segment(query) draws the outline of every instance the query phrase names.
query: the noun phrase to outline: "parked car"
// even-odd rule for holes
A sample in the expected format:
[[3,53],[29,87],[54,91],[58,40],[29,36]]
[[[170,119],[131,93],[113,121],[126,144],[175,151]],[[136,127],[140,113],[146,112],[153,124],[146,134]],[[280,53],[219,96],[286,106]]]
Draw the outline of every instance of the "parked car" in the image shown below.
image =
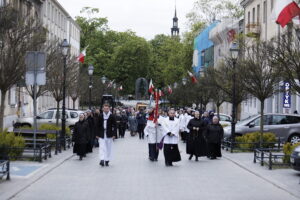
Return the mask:
[[[271,114],[265,114],[264,117],[264,132],[271,132],[285,141],[291,142],[292,144],[300,142],[300,115],[284,114],[273,114],[269,113]],[[240,136],[247,133],[256,132],[260,130],[260,119],[261,119],[260,115],[256,115],[243,120],[242,120],[236,124],[236,129],[235,134],[236,136]],[[229,126],[224,128],[224,137],[229,138],[231,135],[231,127]]]
[[[226,115],[226,114],[221,113],[219,114],[220,118],[219,120],[221,125],[225,127],[229,126],[231,125],[232,117],[230,115]],[[217,113],[215,113],[215,116],[217,116]]]
[[290,159],[291,164],[293,168],[294,169],[298,171],[300,171],[300,146],[298,146],[293,152]]
[[[38,127],[42,124],[51,124],[55,125],[56,123],[57,110],[55,109],[50,109],[47,111],[42,113],[37,116],[37,123]],[[66,109],[66,126],[72,129],[75,124],[79,119],[79,115],[84,112],[79,110]],[[22,118],[19,118],[15,124],[14,126],[16,127],[20,127],[27,126],[32,127],[34,122],[34,117],[26,117]],[[59,125],[61,125],[61,121],[62,111],[60,108],[59,115]]]

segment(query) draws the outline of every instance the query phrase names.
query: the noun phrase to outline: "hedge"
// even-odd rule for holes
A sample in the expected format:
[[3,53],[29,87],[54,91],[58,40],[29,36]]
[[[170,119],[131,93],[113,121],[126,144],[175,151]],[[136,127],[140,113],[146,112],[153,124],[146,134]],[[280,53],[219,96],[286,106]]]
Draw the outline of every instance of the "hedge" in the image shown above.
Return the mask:
[[287,144],[284,144],[283,149],[284,155],[285,155],[283,159],[284,164],[285,163],[289,163],[290,161],[290,157],[292,153],[295,149],[296,147],[300,146],[300,143],[293,144],[289,143],[285,143]]
[[[25,146],[25,142],[24,138],[18,135],[16,135],[12,132],[10,133],[5,130],[5,131],[0,133],[0,155],[1,157],[5,157],[8,155],[9,157],[16,158],[21,156],[23,152]],[[11,148],[13,149],[10,149]]]
[[[260,142],[260,132],[252,132],[254,133],[249,133],[242,135],[244,136],[239,136],[235,138],[237,143],[238,143],[237,146],[242,149],[254,149],[256,145],[256,144]],[[274,147],[275,144],[271,144],[269,143],[274,143],[277,141],[276,136],[275,134],[270,132],[265,132],[267,133],[263,133],[263,148],[269,148]]]

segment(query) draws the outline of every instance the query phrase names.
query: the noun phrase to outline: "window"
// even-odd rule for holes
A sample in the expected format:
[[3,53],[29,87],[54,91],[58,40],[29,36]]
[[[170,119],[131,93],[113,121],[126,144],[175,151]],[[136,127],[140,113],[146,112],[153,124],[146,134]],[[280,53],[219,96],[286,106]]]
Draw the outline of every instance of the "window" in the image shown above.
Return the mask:
[[271,12],[273,10],[274,4],[274,0],[271,0]]
[[230,117],[224,115],[220,115],[220,121],[226,121],[230,122],[231,121]]
[[291,124],[300,123],[300,117],[292,116],[286,116],[287,122],[289,124]]
[[7,5],[6,4],[6,0],[0,0],[0,7],[3,6]]
[[257,5],[257,23],[261,22],[260,21],[260,5]]
[[248,24],[250,24],[250,23],[251,19],[250,21],[251,15],[249,10],[248,15]]
[[263,6],[263,23],[266,23],[267,19],[267,3],[268,2],[264,1]]
[[287,120],[285,116],[283,115],[275,115],[273,116],[272,125],[274,125],[287,124]]
[[252,23],[255,23],[255,8],[253,8],[252,19]]
[[[61,119],[62,119],[62,111],[60,111],[59,114],[58,118]],[[66,111],[66,118],[68,118],[68,115]],[[57,117],[57,116],[56,115],[56,117]]]
[[54,112],[53,111],[50,111],[43,113],[38,116],[38,119],[52,119],[53,117]]
[[74,112],[70,112],[70,118],[75,119],[73,118],[78,118],[79,114],[78,116],[78,113]]
[[[271,115],[265,115],[264,118],[264,125],[269,125],[271,123],[272,117]],[[260,121],[261,117],[259,117],[253,121],[251,122],[254,123],[255,126],[260,126]]]

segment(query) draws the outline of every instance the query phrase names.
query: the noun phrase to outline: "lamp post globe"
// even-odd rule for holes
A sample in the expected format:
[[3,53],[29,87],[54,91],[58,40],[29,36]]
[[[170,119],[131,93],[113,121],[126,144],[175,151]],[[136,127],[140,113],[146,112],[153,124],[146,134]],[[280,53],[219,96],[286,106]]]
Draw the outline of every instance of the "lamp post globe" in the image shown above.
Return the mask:
[[94,67],[91,63],[88,68],[89,82],[89,108],[91,111],[91,105],[92,91],[92,78],[94,70]]
[[185,85],[187,84],[187,78],[184,77],[182,80],[182,84]]
[[88,68],[88,75],[91,76],[93,75],[94,70],[94,66],[90,64]]
[[67,40],[68,39],[64,39],[60,46],[62,55],[63,55],[64,60],[63,77],[63,90],[62,115],[61,132],[61,142],[64,149],[65,151],[66,147],[66,141],[65,137],[66,133],[66,106],[65,108],[66,101],[65,103],[66,97],[66,73],[67,57],[69,52],[70,46],[70,45]]
[[67,56],[69,51],[70,45],[67,40],[68,39],[64,39],[60,46],[61,48],[62,55],[65,57]]
[[105,84],[107,80],[107,79],[104,75],[101,79],[102,83]]
[[236,61],[238,59],[239,53],[239,48],[237,43],[235,42],[233,42],[232,46],[230,48],[231,58]]

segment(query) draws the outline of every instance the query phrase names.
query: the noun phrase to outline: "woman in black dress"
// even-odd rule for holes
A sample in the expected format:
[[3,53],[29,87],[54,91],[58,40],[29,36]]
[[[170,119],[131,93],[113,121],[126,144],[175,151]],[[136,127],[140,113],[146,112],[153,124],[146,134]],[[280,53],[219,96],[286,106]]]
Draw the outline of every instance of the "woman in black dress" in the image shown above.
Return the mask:
[[205,136],[206,135],[208,146],[208,157],[211,159],[215,159],[222,156],[221,153],[221,142],[223,138],[224,132],[223,128],[219,122],[219,120],[217,116],[216,115],[213,119],[212,123],[207,126],[206,132]]
[[85,118],[84,114],[80,114],[79,119],[78,123],[77,121],[74,127],[73,137],[72,138],[73,142],[75,142],[73,150],[73,153],[76,153],[79,157],[80,161],[86,155],[88,140],[89,139],[88,134],[88,123],[85,119]]
[[196,159],[194,160],[198,161],[198,157],[207,156],[207,146],[204,135],[205,134],[206,124],[200,117],[200,115],[199,111],[196,111],[195,114],[195,118],[191,119],[189,122],[187,127],[190,131],[187,135],[187,154],[191,154],[190,155],[189,159],[190,161],[195,154]]

